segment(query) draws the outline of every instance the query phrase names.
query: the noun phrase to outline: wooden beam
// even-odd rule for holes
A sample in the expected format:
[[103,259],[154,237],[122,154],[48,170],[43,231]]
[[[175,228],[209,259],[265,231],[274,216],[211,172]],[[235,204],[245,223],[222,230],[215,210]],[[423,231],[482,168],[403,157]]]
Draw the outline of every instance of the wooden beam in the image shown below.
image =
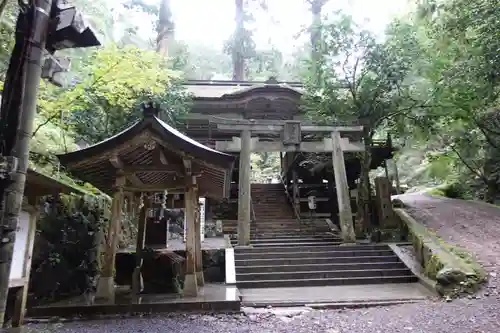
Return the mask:
[[[301,142],[300,145],[285,145],[281,142],[277,141],[271,142],[263,142],[255,137],[251,139],[251,152],[274,152],[278,151],[283,152],[333,152],[333,142],[331,138],[326,138],[322,141],[305,142]],[[233,141],[216,141],[216,145],[215,149],[224,152],[240,152],[241,148],[241,138],[233,138]],[[364,151],[364,144],[361,142],[352,142],[347,138],[341,138],[340,144],[343,152],[357,152]]]
[[[116,154],[109,158],[109,161],[114,168],[117,169],[117,174],[123,175],[124,174],[123,170],[125,167],[125,165],[121,160],[118,155],[117,156]],[[128,180],[135,186],[141,186],[143,183],[139,177],[134,174],[128,174],[124,177]]]
[[115,154],[109,158],[109,161],[114,168],[120,170],[121,170],[124,168],[124,164],[123,163],[119,157],[119,156]]
[[[210,120],[210,122],[216,124],[218,129],[236,131],[249,130],[255,133],[256,132],[266,133],[281,132],[286,121],[274,120],[267,120],[261,119],[257,120],[249,119],[231,119],[213,116]],[[333,126],[327,126],[319,125],[309,121],[300,121],[301,125],[301,132],[331,132],[335,131],[342,132],[363,132],[363,126],[356,125],[350,126],[341,125]]]
[[127,175],[142,172],[157,172],[172,173],[180,175],[184,174],[184,167],[180,165],[176,164],[155,164],[151,165],[137,165],[125,166],[121,169],[123,173]]
[[179,190],[179,194],[180,192],[181,194],[184,187],[184,181],[182,178],[174,182],[145,185],[137,186],[125,186],[122,188],[126,191],[137,192],[162,192],[166,190],[170,192],[172,191]]
[[192,161],[189,159],[183,159],[184,171],[187,177],[191,176],[192,174]]
[[163,149],[161,146],[157,146],[154,152],[153,159],[153,161],[155,165],[164,166],[168,165],[169,163],[163,151]]

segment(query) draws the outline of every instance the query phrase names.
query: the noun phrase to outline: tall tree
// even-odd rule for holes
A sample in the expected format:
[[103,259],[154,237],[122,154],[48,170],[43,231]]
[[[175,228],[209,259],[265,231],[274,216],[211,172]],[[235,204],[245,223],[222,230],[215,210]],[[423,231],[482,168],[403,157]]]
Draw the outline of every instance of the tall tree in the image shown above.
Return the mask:
[[[320,72],[319,67],[322,60],[322,53],[321,49],[322,39],[321,33],[322,25],[322,11],[323,7],[329,0],[307,0],[310,5],[312,17],[310,32],[311,58],[311,70],[313,75],[319,75]],[[316,80],[320,80],[320,78],[316,76]]]
[[233,74],[232,79],[235,81],[243,81],[245,78],[245,47],[246,36],[249,32],[245,29],[243,0],[235,0],[235,30],[233,40],[232,48]]
[[369,176],[371,161],[371,150],[373,138],[382,127],[389,126],[417,106],[405,107],[405,97],[409,88],[404,84],[415,53],[415,41],[412,35],[408,34],[405,40],[389,39],[383,43],[377,43],[369,32],[359,29],[348,16],[341,15],[333,21],[322,26],[322,57],[318,73],[312,73],[313,79],[308,82],[308,93],[305,97],[305,107],[310,116],[317,120],[322,120],[328,123],[337,122],[355,122],[363,125],[363,140],[366,150],[360,155],[361,173],[358,188],[358,206],[357,227],[358,233],[370,224],[370,187]]
[[161,0],[158,14],[157,37],[157,52],[161,55],[166,58],[169,56],[169,47],[171,44],[174,35],[174,31],[175,27],[173,22],[171,8],[170,4],[170,0]]

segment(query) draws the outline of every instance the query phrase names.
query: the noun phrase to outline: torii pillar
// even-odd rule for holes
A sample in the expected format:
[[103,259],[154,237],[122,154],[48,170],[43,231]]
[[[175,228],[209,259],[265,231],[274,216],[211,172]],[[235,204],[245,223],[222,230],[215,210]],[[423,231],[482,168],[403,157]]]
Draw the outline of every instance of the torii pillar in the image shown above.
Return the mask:
[[241,131],[241,145],[239,167],[238,215],[238,246],[250,246],[250,233],[251,211],[251,163],[250,159],[251,155],[251,132],[248,128]]
[[341,144],[341,136],[339,131],[331,132],[332,144],[333,142],[332,157],[338,205],[340,226],[343,241],[347,243],[352,243],[356,242],[356,238],[353,225],[352,211],[351,207],[349,189],[345,165],[344,154]]

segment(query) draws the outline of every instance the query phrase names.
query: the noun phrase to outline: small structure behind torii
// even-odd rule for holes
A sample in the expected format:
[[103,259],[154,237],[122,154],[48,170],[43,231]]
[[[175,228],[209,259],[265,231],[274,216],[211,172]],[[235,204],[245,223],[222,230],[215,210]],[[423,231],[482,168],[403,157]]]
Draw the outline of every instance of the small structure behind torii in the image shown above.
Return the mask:
[[104,192],[112,195],[111,216],[108,228],[108,234],[105,244],[105,254],[98,285],[96,297],[113,301],[115,292],[114,279],[115,261],[125,196],[136,205],[138,197],[140,210],[136,251],[136,267],[134,273],[132,290],[138,294],[142,290],[142,250],[144,246],[147,212],[151,205],[150,198],[157,193],[163,194],[166,201],[166,194],[184,194],[187,229],[186,250],[186,266],[184,288],[184,295],[197,296],[198,287],[204,284],[202,263],[199,216],[196,212],[199,196],[220,199],[229,196],[231,174],[235,157],[207,147],[189,138],[159,119],[159,108],[149,103],[143,107],[143,118],[117,135],[87,148],[58,156],[62,164],[76,177],[92,184]]
[[[252,152],[312,152],[321,153],[328,152],[332,154],[332,158],[339,211],[339,215],[342,237],[345,242],[355,242],[356,238],[353,225],[353,218],[344,157],[344,152],[361,152],[365,149],[362,141],[353,141],[348,137],[342,137],[341,133],[353,133],[358,134],[363,131],[363,126],[320,126],[309,122],[293,120],[285,121],[276,120],[230,119],[218,117],[211,117],[210,121],[216,125],[217,129],[239,133],[240,137],[233,137],[232,141],[215,141],[216,150],[227,152],[236,152],[240,153],[238,204],[238,245],[243,246],[249,246],[250,241],[251,201],[250,195],[251,189],[251,182],[250,177],[251,173],[250,158]],[[324,139],[315,141],[303,141],[302,133],[312,133],[316,134],[329,133]],[[252,134],[272,134],[278,137],[271,141],[260,141],[258,137],[252,138]]]

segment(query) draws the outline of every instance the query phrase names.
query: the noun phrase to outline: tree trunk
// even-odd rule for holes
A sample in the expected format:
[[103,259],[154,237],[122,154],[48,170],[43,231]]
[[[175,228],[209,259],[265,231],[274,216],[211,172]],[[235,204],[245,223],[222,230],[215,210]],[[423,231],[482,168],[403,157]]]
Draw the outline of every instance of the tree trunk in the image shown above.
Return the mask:
[[312,0],[310,1],[312,17],[312,21],[310,33],[311,53],[311,58],[312,72],[315,77],[314,78],[315,82],[320,82],[321,78],[321,70],[320,66],[321,58],[321,38],[322,40],[321,32],[321,28],[322,20],[321,18],[322,8],[327,1],[328,0]]
[[0,5],[0,22],[2,18],[2,17],[8,2],[8,0],[1,0]]
[[157,34],[157,52],[164,57],[168,57],[169,45],[174,33],[174,25],[171,12],[170,5],[170,0],[161,0],[159,12]]
[[362,234],[371,226],[371,193],[369,176],[371,161],[371,152],[372,140],[371,135],[365,132],[364,139],[365,150],[361,153],[360,162],[361,166],[360,179],[358,186],[357,211],[356,218],[356,224],[355,228],[358,235]]
[[245,78],[245,64],[243,50],[244,28],[244,15],[243,0],[235,0],[235,5],[236,9],[235,16],[235,21],[236,25],[232,48],[233,74],[232,81],[243,81]]
[[486,157],[483,166],[483,180],[486,187],[485,197],[484,200],[489,203],[494,203],[499,192],[500,164],[500,149],[490,146],[486,151]]

